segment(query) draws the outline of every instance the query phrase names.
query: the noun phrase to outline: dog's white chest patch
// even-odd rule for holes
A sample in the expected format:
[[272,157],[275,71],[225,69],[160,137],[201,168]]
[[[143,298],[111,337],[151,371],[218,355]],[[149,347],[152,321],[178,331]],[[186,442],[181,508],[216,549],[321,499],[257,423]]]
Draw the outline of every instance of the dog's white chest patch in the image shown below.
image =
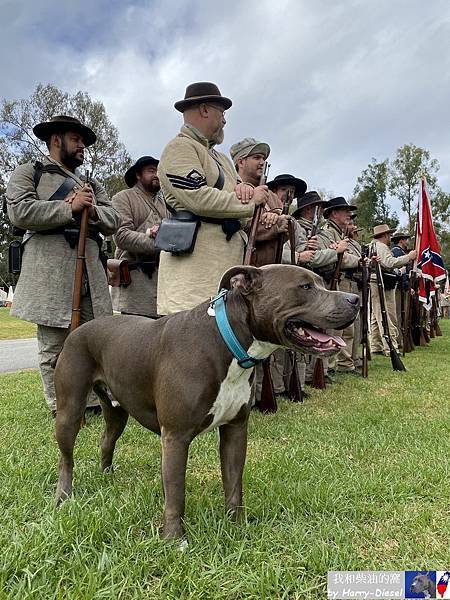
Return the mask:
[[[209,431],[234,419],[243,405],[249,403],[250,393],[250,387],[249,380],[253,369],[244,369],[239,366],[236,359],[233,359],[229,367],[226,378],[222,382],[218,394],[209,414],[213,415],[213,421],[204,432]],[[280,346],[255,340],[248,350],[248,354],[255,358],[265,358]]]

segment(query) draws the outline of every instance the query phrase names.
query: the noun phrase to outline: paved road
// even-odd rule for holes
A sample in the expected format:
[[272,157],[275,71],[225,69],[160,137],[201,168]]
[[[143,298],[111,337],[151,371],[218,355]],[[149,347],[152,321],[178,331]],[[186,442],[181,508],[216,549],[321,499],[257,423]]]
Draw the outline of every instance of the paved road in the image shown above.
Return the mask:
[[0,373],[12,372],[22,369],[37,368],[37,341],[34,337],[30,339],[6,340],[0,342]]

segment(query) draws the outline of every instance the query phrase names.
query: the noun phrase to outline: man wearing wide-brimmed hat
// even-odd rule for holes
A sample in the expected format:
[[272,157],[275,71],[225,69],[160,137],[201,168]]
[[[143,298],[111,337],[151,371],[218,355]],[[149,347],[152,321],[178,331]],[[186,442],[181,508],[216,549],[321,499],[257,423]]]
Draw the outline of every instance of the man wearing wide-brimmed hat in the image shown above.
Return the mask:
[[131,283],[127,286],[112,287],[113,308],[125,314],[134,314],[151,317],[157,317],[157,309],[156,305],[159,253],[155,248],[155,238],[162,219],[169,215],[160,192],[160,184],[157,175],[158,160],[151,156],[142,156],[128,169],[124,176],[128,189],[118,192],[112,199],[113,205],[121,216],[122,222],[114,237],[116,248],[115,259],[127,259],[130,272]]
[[[275,263],[279,234],[287,234],[288,224],[288,216],[281,215],[283,202],[275,192],[270,191],[256,232],[255,251],[252,256],[252,265],[259,267],[268,264]],[[241,181],[255,187],[259,185],[265,162],[270,154],[269,144],[258,141],[254,138],[247,137],[232,145],[230,149],[231,157]],[[246,231],[250,229],[251,219],[247,224]]]
[[[404,327],[404,323],[402,323],[402,303],[405,303],[405,294],[407,294],[410,288],[409,281],[409,273],[412,268],[408,265],[400,269],[401,276],[396,288],[395,294],[396,300],[396,308],[398,336],[398,345],[401,350],[403,343],[403,338],[402,331]],[[398,230],[393,233],[391,237],[391,242],[394,244],[391,249],[393,256],[397,257],[406,255],[408,248],[408,242],[411,237],[407,231]]]
[[50,153],[39,162],[22,164],[13,172],[7,188],[8,215],[14,225],[24,230],[22,267],[15,293],[12,314],[20,318],[37,324],[39,363],[46,400],[52,412],[56,410],[52,362],[61,349],[69,332],[80,216],[85,207],[89,212],[89,229],[85,252],[86,270],[81,303],[81,322],[112,313],[112,309],[105,272],[99,257],[99,250],[102,240],[99,234],[110,235],[117,229],[120,219],[100,183],[92,178],[88,187],[78,169],[83,164],[85,148],[95,143],[96,135],[91,129],[73,117],[62,115],[36,125],[33,130],[36,137],[45,142]]
[[[373,227],[373,235],[372,250],[378,255],[383,277],[384,292],[389,331],[395,349],[398,349],[398,333],[395,294],[395,290],[397,283],[397,275],[394,270],[399,269],[405,266],[416,258],[416,251],[412,249],[409,253],[399,257],[394,257],[390,248],[391,236],[394,231],[386,223]],[[383,336],[382,318],[380,300],[376,277],[372,273],[370,281],[371,304],[372,306],[370,338],[371,353],[383,353],[389,356],[389,348],[387,343]]]
[[214,83],[200,82],[187,86],[184,99],[175,103],[175,108],[183,114],[184,124],[180,133],[164,148],[158,168],[158,173],[165,199],[174,212],[172,219],[190,212],[192,220],[200,222],[193,251],[179,255],[169,252],[161,252],[158,282],[158,314],[168,314],[192,308],[217,292],[217,287],[223,273],[231,266],[242,263],[246,238],[242,228],[252,215],[257,204],[264,204],[269,199],[267,186],[255,187],[240,182],[232,164],[226,156],[216,151],[215,146],[224,140],[225,112],[232,104],[231,100],[221,95],[219,88]]

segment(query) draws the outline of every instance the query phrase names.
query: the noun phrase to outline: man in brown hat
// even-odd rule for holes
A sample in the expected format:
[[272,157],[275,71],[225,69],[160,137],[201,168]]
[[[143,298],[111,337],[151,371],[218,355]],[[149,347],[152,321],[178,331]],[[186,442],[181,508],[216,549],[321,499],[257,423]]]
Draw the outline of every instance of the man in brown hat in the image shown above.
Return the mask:
[[[281,215],[283,202],[275,192],[269,191],[269,196],[264,208],[261,220],[256,231],[255,250],[252,259],[252,265],[259,267],[268,264],[273,264],[276,260],[276,254],[279,236],[286,233],[288,229],[288,216]],[[230,153],[237,172],[242,182],[247,183],[255,187],[259,185],[265,162],[270,154],[270,148],[268,144],[260,142],[253,138],[245,138],[231,146]],[[251,221],[247,225],[248,231]]]
[[[22,269],[15,292],[12,315],[38,324],[37,331],[39,362],[46,400],[51,411],[55,414],[56,406],[52,362],[61,350],[69,331],[80,217],[84,207],[89,209],[89,231],[86,243],[86,271],[83,286],[81,306],[81,322],[112,313],[112,309],[105,272],[98,254],[102,239],[99,234],[110,235],[118,228],[120,218],[99,182],[92,178],[87,186],[84,177],[76,170],[84,163],[84,149],[97,141],[94,132],[74,117],[58,116],[33,127],[34,134],[46,143],[49,153],[41,162],[23,164],[16,168],[11,177],[6,192],[9,218],[14,225],[26,231],[23,240]],[[98,404],[98,400],[89,400],[88,405]]]
[[158,174],[166,201],[174,211],[173,218],[189,213],[192,220],[200,222],[192,252],[179,255],[169,252],[161,252],[158,280],[158,314],[169,314],[193,307],[216,293],[221,276],[229,267],[242,263],[246,238],[241,228],[253,214],[256,205],[266,203],[269,196],[267,186],[253,186],[239,182],[235,169],[227,157],[213,148],[224,139],[225,112],[232,104],[231,100],[221,95],[217,86],[213,83],[201,82],[192,84],[187,87],[184,99],[175,103],[175,108],[183,113],[184,123],[180,133],[164,149],[158,168]]
[[114,237],[116,248],[115,258],[127,260],[130,271],[131,283],[127,286],[112,287],[112,296],[114,309],[125,314],[133,314],[151,317],[157,317],[157,308],[156,304],[159,252],[155,248],[155,239],[161,220],[169,215],[160,193],[160,185],[157,173],[158,160],[150,156],[142,156],[126,172],[124,178],[129,189],[118,192],[112,199],[113,205],[121,216],[122,222]]
[[[404,325],[402,322],[402,304],[405,305],[405,294],[409,293],[410,286],[409,283],[409,278],[410,266],[405,266],[400,269],[399,278],[395,292],[398,336],[398,346],[400,350],[403,345],[403,337],[402,332]],[[391,237],[391,242],[394,244],[392,248],[392,253],[395,258],[406,255],[408,251],[408,241],[411,237],[408,232],[402,231],[395,231]],[[403,296],[403,303],[402,300],[402,294]]]
[[[417,254],[415,250],[413,250],[403,256],[395,258],[390,248],[391,234],[395,231],[386,224],[374,226],[373,231],[372,253],[374,250],[378,257],[382,272],[384,289],[384,293],[389,331],[395,349],[398,349],[398,338],[397,321],[395,297],[395,290],[397,283],[397,276],[394,270],[405,266],[416,258]],[[383,330],[380,300],[376,277],[372,273],[370,281],[370,287],[372,311],[371,317],[370,344],[372,353],[383,353],[389,356],[389,348],[387,343],[383,336]]]

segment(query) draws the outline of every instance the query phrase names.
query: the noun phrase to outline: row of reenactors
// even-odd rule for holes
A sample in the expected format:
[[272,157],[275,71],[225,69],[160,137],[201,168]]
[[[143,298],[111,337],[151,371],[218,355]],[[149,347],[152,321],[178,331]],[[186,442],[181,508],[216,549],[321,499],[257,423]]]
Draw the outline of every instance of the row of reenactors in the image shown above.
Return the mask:
[[[76,236],[81,212],[87,207],[89,211],[89,230],[86,248],[86,266],[81,306],[83,322],[113,311],[99,249],[103,236],[113,235],[116,247],[116,259],[127,261],[132,282],[112,288],[113,307],[120,312],[153,318],[191,308],[216,293],[221,276],[229,267],[242,263],[249,224],[256,206],[263,205],[262,217],[258,226],[253,264],[259,266],[274,263],[279,236],[287,240],[288,221],[293,218],[295,226],[295,260],[298,265],[314,270],[328,286],[339,255],[343,255],[339,289],[359,294],[361,275],[361,251],[355,219],[357,209],[340,196],[326,202],[299,177],[283,173],[261,186],[261,176],[270,152],[269,144],[247,137],[231,146],[231,160],[214,149],[222,141],[226,110],[233,104],[213,84],[201,82],[188,86],[184,99],[174,105],[183,115],[184,123],[178,136],[166,146],[160,161],[152,156],[141,156],[124,176],[127,188],[109,200],[103,186],[93,178],[87,185],[79,170],[84,161],[84,150],[96,142],[95,132],[74,117],[58,116],[34,127],[34,134],[46,143],[49,153],[42,161],[20,165],[13,173],[7,189],[8,213],[12,223],[26,231],[23,239],[22,268],[15,292],[12,314],[37,324],[39,363],[47,403],[54,414],[56,408],[52,365],[69,332],[76,254]],[[159,252],[157,238],[162,220],[179,216],[181,211],[188,212],[201,222],[193,249],[185,255]],[[374,228],[374,242],[383,271],[388,274],[409,264],[415,257],[415,252],[402,252],[402,241],[409,239],[406,234],[397,234],[401,256],[394,256],[390,248],[392,230],[385,224]],[[358,324],[353,324],[341,333],[346,344],[334,361],[324,365],[327,378],[332,370],[354,373],[358,368]],[[378,289],[372,280],[371,350],[389,353],[382,331]],[[273,372],[275,393],[285,393],[287,374],[283,351],[275,353]],[[396,346],[397,337],[394,287],[385,293],[391,334]],[[312,377],[312,363],[301,362],[301,381],[308,384]],[[319,230],[312,233],[313,221],[318,209],[324,221]],[[292,215],[282,213],[285,200],[298,204]],[[282,261],[290,262],[290,246],[286,240]],[[93,395],[88,406],[96,407],[97,401]]]

